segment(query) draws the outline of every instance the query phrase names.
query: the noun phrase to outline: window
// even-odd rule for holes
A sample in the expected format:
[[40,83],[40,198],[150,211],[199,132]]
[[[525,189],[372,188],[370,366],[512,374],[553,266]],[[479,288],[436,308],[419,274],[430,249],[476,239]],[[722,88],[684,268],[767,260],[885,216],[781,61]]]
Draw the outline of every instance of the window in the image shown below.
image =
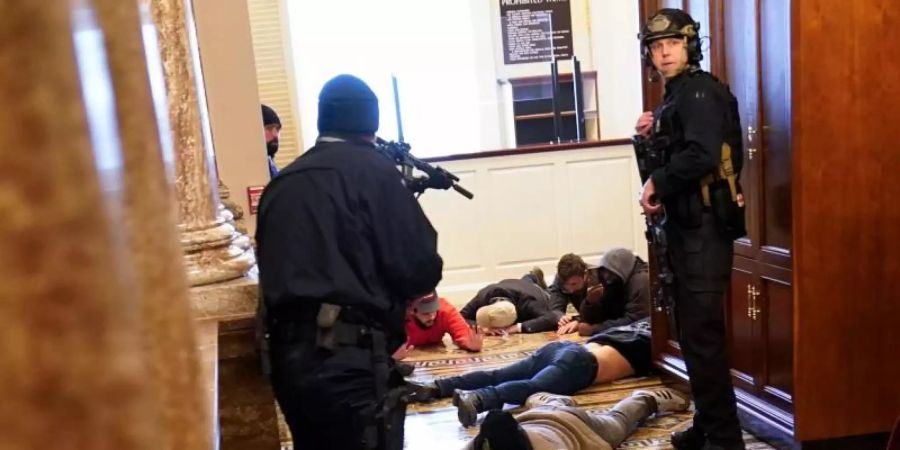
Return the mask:
[[[391,141],[398,138],[391,77],[397,77],[405,141],[413,144],[413,153],[420,157],[438,156],[461,152],[459,142],[481,142],[481,133],[499,128],[497,115],[492,123],[484,123],[480,117],[482,100],[479,96],[477,62],[478,45],[469,1],[444,2],[437,8],[433,2],[417,0],[343,0],[327,2],[288,2],[291,33],[298,86],[302,133],[307,148],[312,145],[316,137],[317,95],[323,84],[333,76],[343,73],[356,75],[368,83],[378,96],[381,114],[378,135]],[[489,103],[497,100],[483,99]]]
[[[379,136],[392,141],[398,138],[391,76],[397,76],[404,137],[418,157],[434,157],[507,149],[535,143],[549,144],[533,127],[547,127],[547,111],[517,112],[521,100],[547,100],[545,94],[527,93],[518,87],[549,78],[549,62],[506,63],[500,2],[508,0],[456,0],[438,3],[419,0],[333,0],[326,2],[283,0],[286,10],[297,101],[304,149],[313,145],[317,134],[317,95],[326,80],[346,72],[364,79],[377,94],[381,111]],[[585,115],[589,120],[583,140],[613,140],[631,137],[634,122],[641,111],[641,79],[638,47],[634,29],[638,19],[637,3],[596,0],[554,0],[555,5],[566,1],[571,15],[571,53],[579,58],[585,79],[584,96]],[[567,59],[560,64],[561,79],[571,79],[572,65]]]

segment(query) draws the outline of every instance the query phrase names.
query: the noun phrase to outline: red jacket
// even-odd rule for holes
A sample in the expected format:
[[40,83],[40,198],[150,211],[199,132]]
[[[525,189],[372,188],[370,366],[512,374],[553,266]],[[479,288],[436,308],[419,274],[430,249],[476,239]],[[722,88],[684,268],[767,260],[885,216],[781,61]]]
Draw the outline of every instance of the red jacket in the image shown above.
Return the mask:
[[470,351],[480,351],[480,345],[477,349],[470,341],[471,328],[455,307],[443,298],[439,298],[439,308],[433,325],[426,329],[419,326],[411,314],[407,317],[406,322],[407,344],[417,346],[440,343],[445,333],[449,333],[457,346]]

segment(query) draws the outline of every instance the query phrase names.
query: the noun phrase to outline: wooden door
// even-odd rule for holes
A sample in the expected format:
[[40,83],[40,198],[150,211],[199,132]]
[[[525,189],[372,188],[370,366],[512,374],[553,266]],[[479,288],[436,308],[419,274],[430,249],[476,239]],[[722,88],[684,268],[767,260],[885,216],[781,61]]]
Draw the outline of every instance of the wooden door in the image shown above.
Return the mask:
[[785,410],[792,411],[793,373],[793,298],[791,273],[792,225],[791,207],[792,203],[791,175],[792,167],[791,132],[791,62],[790,47],[784,43],[791,42],[790,24],[791,16],[790,2],[779,0],[760,0],[760,109],[761,113],[760,150],[752,165],[757,166],[759,187],[758,222],[758,296],[756,304],[762,351],[762,364],[757,394],[770,403]]
[[749,392],[755,392],[759,377],[759,333],[758,328],[755,324],[755,312],[752,294],[756,279],[756,262],[737,255],[732,272],[731,284],[726,300],[725,314],[731,360],[733,382],[735,386]]
[[733,379],[739,398],[787,429],[792,428],[793,354],[793,297],[791,285],[791,170],[790,45],[790,3],[779,0],[729,0],[722,3],[724,78],[739,101],[745,152],[741,179],[747,203],[748,235],[736,242],[731,291],[727,312]]

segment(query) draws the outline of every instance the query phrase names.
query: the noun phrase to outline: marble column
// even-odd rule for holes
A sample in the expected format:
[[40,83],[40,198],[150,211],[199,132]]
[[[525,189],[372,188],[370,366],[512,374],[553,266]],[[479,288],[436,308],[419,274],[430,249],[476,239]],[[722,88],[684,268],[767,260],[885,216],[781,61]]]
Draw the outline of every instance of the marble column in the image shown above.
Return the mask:
[[87,1],[44,0],[24,2],[4,2],[0,19],[0,148],[0,294],[0,437],[1,447],[14,449],[63,448],[75,450],[161,449],[160,428],[155,420],[153,394],[148,384],[139,332],[141,315],[134,284],[135,268],[130,262],[126,232],[121,223],[126,196],[120,144],[116,136],[115,108],[107,71],[101,31],[96,27],[96,13]]
[[166,96],[163,72],[148,5],[136,1],[108,0],[93,0],[97,10],[97,19],[105,37],[110,78],[117,106],[116,113],[117,132],[122,145],[123,187],[125,246],[134,269],[132,296],[137,297],[142,318],[140,332],[147,369],[145,379],[155,394],[161,438],[166,439],[158,449],[187,450],[210,450],[215,425],[211,418],[213,399],[208,396],[201,380],[194,326],[177,225],[173,181],[167,174],[174,173]]
[[217,190],[214,155],[199,59],[195,27],[190,0],[149,0],[153,19],[158,31],[160,52],[163,62],[169,105],[169,117],[176,153],[176,185],[178,200],[178,218],[190,286],[195,286],[214,283],[242,277],[255,265],[255,259],[249,238],[239,233],[231,220],[231,214],[222,206]]

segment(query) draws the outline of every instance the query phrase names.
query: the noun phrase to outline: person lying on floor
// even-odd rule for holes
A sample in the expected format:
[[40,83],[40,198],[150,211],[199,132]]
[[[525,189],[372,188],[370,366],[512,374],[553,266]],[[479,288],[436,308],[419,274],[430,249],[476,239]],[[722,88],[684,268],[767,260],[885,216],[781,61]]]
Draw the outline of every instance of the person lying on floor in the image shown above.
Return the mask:
[[542,393],[533,394],[526,401],[527,410],[515,416],[506,411],[494,410],[487,415],[478,434],[466,445],[465,450],[555,450],[559,449],[576,450],[612,450],[633,433],[639,423],[654,414],[684,411],[688,409],[690,401],[684,394],[669,388],[634,391],[630,396],[620,401],[609,410],[604,412],[585,411],[578,409],[573,397]]
[[529,396],[538,392],[571,395],[594,384],[606,383],[633,375],[645,375],[651,370],[650,327],[649,318],[635,323],[610,329],[592,337],[584,344],[567,341],[557,341],[546,344],[529,357],[502,368],[486,371],[477,371],[453,377],[438,379],[421,386],[415,397],[416,401],[424,401],[452,396],[461,423],[467,427],[475,424],[478,413],[501,408],[505,404],[523,404]]
[[588,285],[585,299],[579,304],[579,317],[564,316],[559,319],[557,334],[568,334],[576,331],[582,336],[590,336],[610,328],[630,324],[649,316],[650,290],[648,265],[630,250],[623,248],[611,248],[605,252],[601,258],[598,266],[593,273],[596,277],[588,276],[586,281]]
[[552,283],[546,288],[543,272],[538,267],[534,268],[525,276],[540,286],[545,288],[550,297],[550,308],[564,314],[571,303],[575,311],[579,311],[586,294],[586,283],[585,276],[588,266],[581,257],[572,253],[562,255],[557,264],[557,271]]
[[455,344],[462,349],[473,352],[481,351],[483,344],[483,334],[475,327],[469,325],[454,306],[434,292],[425,296],[413,300],[408,307],[405,328],[407,335],[407,341],[393,355],[395,360],[404,360],[415,347],[424,345],[441,343],[444,335],[449,333]]
[[[548,293],[532,282],[521,279],[507,279],[482,288],[460,311],[463,318],[487,329],[487,334],[502,334],[531,333],[551,331],[557,328],[557,323],[561,314],[550,309]],[[508,311],[513,311],[512,316]]]

